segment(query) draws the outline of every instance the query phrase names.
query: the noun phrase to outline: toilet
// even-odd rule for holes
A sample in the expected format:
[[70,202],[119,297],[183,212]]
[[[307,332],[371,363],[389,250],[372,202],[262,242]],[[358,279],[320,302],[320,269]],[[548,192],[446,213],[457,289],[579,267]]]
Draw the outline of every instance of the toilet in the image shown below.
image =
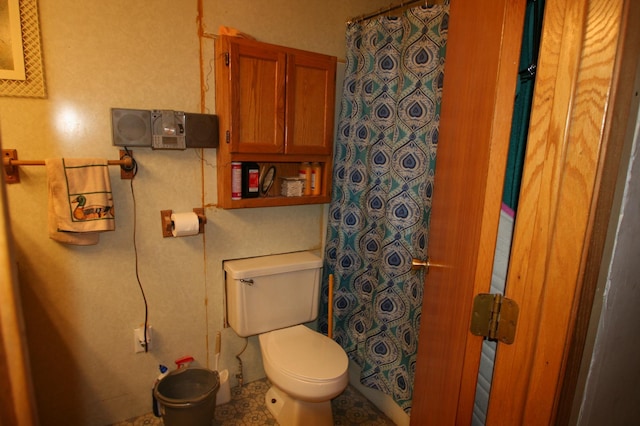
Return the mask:
[[333,425],[331,399],[341,394],[348,384],[348,360],[346,352],[334,341],[302,324],[317,318],[319,300],[322,259],[310,251],[225,261],[227,308],[228,321],[232,329],[241,337],[258,335],[265,372],[272,385],[266,394],[265,401],[268,409],[280,425]]

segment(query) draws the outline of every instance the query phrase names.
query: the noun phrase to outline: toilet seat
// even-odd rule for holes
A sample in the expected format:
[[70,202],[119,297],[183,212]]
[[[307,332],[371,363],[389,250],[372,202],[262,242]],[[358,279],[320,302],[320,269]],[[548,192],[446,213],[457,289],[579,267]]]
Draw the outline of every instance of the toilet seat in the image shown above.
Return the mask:
[[277,368],[291,377],[314,382],[332,381],[343,375],[348,366],[348,359],[343,349],[333,340],[302,325],[292,326],[260,335],[260,342],[263,352]]
[[259,335],[259,339],[266,373],[273,383],[287,392],[305,400],[324,400],[336,396],[343,391],[348,382],[348,358],[343,349],[333,340],[302,325],[277,330]]

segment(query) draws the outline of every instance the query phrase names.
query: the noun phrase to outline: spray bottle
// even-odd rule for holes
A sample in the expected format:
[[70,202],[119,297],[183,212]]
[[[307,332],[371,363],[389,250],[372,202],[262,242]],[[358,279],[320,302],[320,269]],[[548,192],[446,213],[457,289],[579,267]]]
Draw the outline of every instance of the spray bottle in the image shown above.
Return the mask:
[[169,373],[168,371],[168,367],[165,366],[161,364],[159,366],[160,374],[155,381],[153,386],[152,389],[152,402],[153,414],[157,417],[161,417],[161,415],[158,402],[154,395],[153,391],[158,383]]

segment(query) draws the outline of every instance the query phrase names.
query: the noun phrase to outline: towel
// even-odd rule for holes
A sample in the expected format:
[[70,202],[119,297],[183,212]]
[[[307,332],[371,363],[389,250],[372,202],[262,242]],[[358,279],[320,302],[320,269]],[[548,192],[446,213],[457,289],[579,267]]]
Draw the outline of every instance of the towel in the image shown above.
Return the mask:
[[50,238],[63,243],[78,245],[94,245],[98,243],[100,232],[115,230],[115,220],[113,200],[109,176],[107,159],[47,159],[45,161],[47,172],[49,194],[48,201],[48,226]]

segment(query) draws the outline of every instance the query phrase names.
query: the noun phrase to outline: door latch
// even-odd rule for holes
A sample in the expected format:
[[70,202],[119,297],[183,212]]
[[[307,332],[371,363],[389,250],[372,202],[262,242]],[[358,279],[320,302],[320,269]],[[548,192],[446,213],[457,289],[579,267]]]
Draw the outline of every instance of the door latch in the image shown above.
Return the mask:
[[422,260],[417,258],[413,258],[412,261],[412,270],[418,270],[423,268],[425,269],[425,273],[429,273],[430,264],[428,256],[426,260]]

